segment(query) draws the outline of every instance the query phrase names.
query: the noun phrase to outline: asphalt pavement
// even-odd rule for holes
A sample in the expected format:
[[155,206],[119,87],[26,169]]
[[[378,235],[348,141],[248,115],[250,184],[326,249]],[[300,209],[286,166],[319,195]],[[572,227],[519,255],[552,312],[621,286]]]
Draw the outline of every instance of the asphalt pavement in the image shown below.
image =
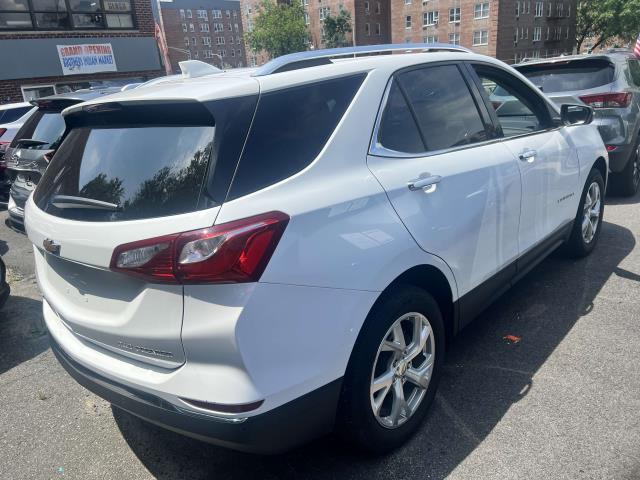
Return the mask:
[[[640,479],[640,249],[636,245],[636,235],[640,234],[640,195],[629,200],[609,199],[599,245],[589,258],[570,261],[555,253],[500,299],[452,343],[447,354],[445,372],[431,413],[415,438],[404,447],[387,456],[377,458],[355,455],[330,436],[282,456],[262,457],[228,451],[160,429],[116,409],[79,386],[60,368],[50,350],[40,311],[41,306],[28,239],[4,227],[6,212],[0,214],[0,253],[11,270],[12,296],[0,315],[0,479],[145,479],[150,478],[283,479],[432,479]],[[521,338],[517,344],[503,340],[506,334]]]

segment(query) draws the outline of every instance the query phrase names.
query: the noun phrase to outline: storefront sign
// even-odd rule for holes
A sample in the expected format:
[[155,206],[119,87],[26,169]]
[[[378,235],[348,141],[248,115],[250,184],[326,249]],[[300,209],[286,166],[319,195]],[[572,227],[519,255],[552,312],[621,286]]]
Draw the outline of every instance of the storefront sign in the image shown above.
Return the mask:
[[106,42],[105,44],[57,45],[59,58],[62,69],[64,75],[87,74],[100,72],[113,71],[117,71],[116,63],[111,44]]

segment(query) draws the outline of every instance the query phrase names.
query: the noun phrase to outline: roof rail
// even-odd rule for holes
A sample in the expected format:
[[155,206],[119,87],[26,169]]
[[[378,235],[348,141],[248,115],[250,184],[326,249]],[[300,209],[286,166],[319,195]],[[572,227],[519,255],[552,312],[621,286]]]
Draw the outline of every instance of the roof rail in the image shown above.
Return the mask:
[[261,66],[252,76],[262,76],[292,70],[330,63],[329,58],[350,56],[355,57],[359,55],[399,51],[407,52],[416,51],[426,52],[429,51],[447,51],[472,53],[470,50],[462,46],[443,43],[406,43],[402,44],[392,44],[372,45],[338,48],[315,50],[300,52],[281,56],[274,59]]

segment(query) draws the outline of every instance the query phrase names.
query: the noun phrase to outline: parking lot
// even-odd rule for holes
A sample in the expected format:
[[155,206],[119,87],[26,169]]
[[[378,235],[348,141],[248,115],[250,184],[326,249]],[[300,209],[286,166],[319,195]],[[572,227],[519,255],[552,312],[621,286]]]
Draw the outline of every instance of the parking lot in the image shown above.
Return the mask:
[[[12,296],[0,314],[0,477],[10,479],[76,478],[80,479],[159,478],[450,478],[640,478],[640,321],[640,248],[636,248],[636,236],[640,231],[640,196],[625,200],[609,199],[599,245],[592,256],[575,262],[554,254],[496,303],[454,341],[447,354],[446,367],[434,407],[418,435],[403,448],[383,458],[361,457],[345,450],[332,438],[323,439],[283,456],[259,457],[228,451],[161,430],[113,408],[78,385],[60,368],[50,350],[40,311],[41,307],[28,240],[5,227],[6,212],[0,213],[0,253],[9,267]],[[506,334],[522,338],[516,345],[503,340]]]

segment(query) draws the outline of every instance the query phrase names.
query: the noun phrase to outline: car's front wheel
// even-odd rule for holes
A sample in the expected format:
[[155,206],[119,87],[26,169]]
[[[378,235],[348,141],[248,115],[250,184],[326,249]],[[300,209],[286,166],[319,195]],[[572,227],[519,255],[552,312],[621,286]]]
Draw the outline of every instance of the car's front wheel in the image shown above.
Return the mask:
[[378,453],[390,450],[404,443],[420,425],[435,395],[444,357],[445,342],[442,316],[436,300],[428,292],[413,286],[404,286],[387,293],[375,306],[368,317],[354,349],[347,371],[339,409],[340,431],[350,442],[363,449]]
[[571,234],[565,245],[565,250],[568,255],[574,257],[583,257],[591,253],[597,243],[600,233],[604,208],[604,181],[602,175],[598,169],[594,168],[590,172],[585,184]]

